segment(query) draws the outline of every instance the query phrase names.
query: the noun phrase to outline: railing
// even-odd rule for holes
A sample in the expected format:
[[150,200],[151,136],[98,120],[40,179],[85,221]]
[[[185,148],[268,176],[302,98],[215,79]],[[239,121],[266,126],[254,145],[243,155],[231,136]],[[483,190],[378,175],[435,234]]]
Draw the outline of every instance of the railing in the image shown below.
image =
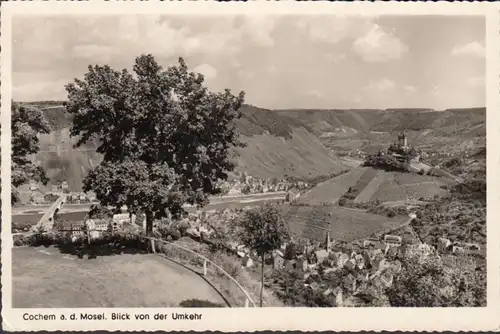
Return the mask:
[[[244,299],[235,297],[233,293],[226,291],[230,294],[229,298],[233,301],[240,302],[246,307],[257,307],[247,291],[234,278],[222,268],[211,260],[204,256],[188,248],[160,239],[148,237],[151,243],[151,249],[156,253],[162,253],[168,258],[179,263],[193,271],[197,272],[205,277],[215,276],[216,277],[222,275],[232,283],[232,288],[236,287]],[[230,286],[225,290],[231,290]],[[180,249],[181,253],[178,252]]]

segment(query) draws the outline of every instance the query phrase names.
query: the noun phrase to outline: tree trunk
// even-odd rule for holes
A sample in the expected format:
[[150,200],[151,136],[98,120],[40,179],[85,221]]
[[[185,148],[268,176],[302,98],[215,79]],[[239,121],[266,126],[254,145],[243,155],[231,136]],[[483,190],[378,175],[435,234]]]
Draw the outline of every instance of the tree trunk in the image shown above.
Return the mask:
[[264,280],[264,260],[265,258],[264,253],[261,258],[261,281],[260,298],[260,307],[264,306],[263,305],[263,298]]
[[146,236],[151,237],[153,236],[153,215],[151,212],[147,212],[145,213],[146,217],[146,232],[145,230]]
[[[146,237],[153,237],[153,216],[151,212],[146,212],[145,214],[146,226],[145,231]],[[147,243],[147,251],[151,253],[151,252],[155,252],[154,251],[152,248],[152,241],[151,241],[148,239],[146,239]]]

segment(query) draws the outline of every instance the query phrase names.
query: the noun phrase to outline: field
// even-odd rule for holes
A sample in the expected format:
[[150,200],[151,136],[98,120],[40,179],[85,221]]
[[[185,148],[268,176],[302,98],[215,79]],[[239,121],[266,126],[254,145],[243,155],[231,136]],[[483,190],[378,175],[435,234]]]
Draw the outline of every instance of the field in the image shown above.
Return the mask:
[[215,289],[199,276],[185,268],[159,256],[153,255],[131,254],[108,256],[100,256],[91,260],[82,260],[73,256],[63,255],[53,248],[13,248],[12,253],[13,297],[13,308],[63,308],[106,307],[178,307],[182,301],[195,298],[225,305],[224,301]]
[[373,196],[373,195],[384,181],[384,179],[385,181],[387,176],[385,171],[378,171],[375,175],[366,186],[360,191],[358,195],[354,200],[354,202],[358,203],[369,202]]
[[351,188],[351,193],[347,194],[357,203],[376,201],[382,201],[380,202],[403,200],[407,197],[415,199],[423,198],[427,199],[436,196],[442,197],[448,194],[447,190],[440,188],[455,183],[454,181],[443,177],[434,177],[421,175],[414,173],[410,173],[388,172],[367,167],[359,167],[351,170],[347,173],[319,184],[299,198],[296,202],[299,205],[331,205],[336,204],[341,197]]
[[286,220],[295,236],[303,238],[307,238],[319,241],[324,241],[326,236],[326,231],[329,230],[332,239],[349,242],[355,240],[368,237],[375,233],[398,228],[408,222],[409,217],[399,217],[389,218],[385,216],[373,214],[351,209],[343,208],[335,206],[315,206],[311,207],[301,206],[289,206],[285,205],[282,209]]
[[360,168],[353,169],[347,173],[326,181],[319,184],[299,198],[297,201],[298,204],[319,205],[326,203],[333,205],[342,197],[346,191],[360,179],[367,169],[362,167]]

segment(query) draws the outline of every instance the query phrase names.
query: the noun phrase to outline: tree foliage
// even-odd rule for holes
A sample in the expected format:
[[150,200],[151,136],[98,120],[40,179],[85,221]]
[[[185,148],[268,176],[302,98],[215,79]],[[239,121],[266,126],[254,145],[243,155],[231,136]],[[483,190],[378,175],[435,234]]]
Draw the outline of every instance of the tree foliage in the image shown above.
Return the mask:
[[402,272],[398,276],[393,285],[387,292],[391,305],[403,307],[462,307],[485,306],[485,284],[484,275],[477,271],[475,261],[469,257],[462,257],[448,256],[441,258],[435,254],[423,259],[418,255],[406,256]]
[[175,218],[184,214],[183,204],[204,205],[208,202],[207,195],[218,193],[217,181],[227,179],[227,172],[235,168],[229,154],[232,146],[242,146],[233,121],[241,116],[239,109],[243,101],[244,93],[235,96],[228,90],[222,93],[211,93],[204,85],[203,75],[190,72],[183,59],[179,58],[179,65],[163,69],[151,55],[142,55],[135,60],[132,73],[126,70],[117,71],[108,66],[90,66],[83,79],[77,79],[66,87],[68,94],[67,111],[74,116],[70,135],[79,136],[78,147],[96,138],[100,142],[96,152],[103,154],[103,162],[88,174],[84,181],[84,190],[94,190],[102,205],[116,207],[127,206],[131,213],[145,212],[147,220],[148,234],[152,234],[152,221],[166,216],[169,210]]
[[44,171],[41,167],[30,160],[29,156],[35,154],[39,151],[39,143],[38,134],[50,132],[50,127],[43,117],[41,110],[34,106],[12,102],[11,106],[12,150],[12,173],[11,177],[12,187],[12,201],[17,203],[18,197],[16,188],[25,183],[31,180],[47,184],[48,180]]
[[278,207],[268,203],[260,207],[246,211],[244,216],[240,223],[241,227],[240,238],[245,245],[256,251],[259,256],[262,256],[268,254],[274,250],[278,249],[290,239],[290,233],[288,227],[283,219],[282,214]]

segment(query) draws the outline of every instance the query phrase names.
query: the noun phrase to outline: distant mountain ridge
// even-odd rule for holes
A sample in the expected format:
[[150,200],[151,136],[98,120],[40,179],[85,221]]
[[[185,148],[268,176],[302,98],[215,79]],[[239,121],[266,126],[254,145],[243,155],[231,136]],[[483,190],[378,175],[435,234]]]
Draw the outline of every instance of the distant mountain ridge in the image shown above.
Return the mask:
[[[386,110],[372,109],[332,109],[328,110],[314,109],[303,110],[299,109],[273,110],[260,108],[244,104],[241,109],[243,116],[235,122],[248,147],[239,150],[237,171],[246,171],[252,176],[269,178],[290,176],[305,179],[334,174],[349,167],[345,166],[333,151],[342,150],[351,151],[360,148],[365,149],[377,144],[382,146],[394,139],[395,132],[408,131],[410,140],[420,142],[446,140],[452,143],[486,137],[486,108],[464,109],[452,109],[441,111],[431,111],[425,108],[411,109],[390,109]],[[50,134],[40,136],[41,150],[34,158],[46,168],[53,182],[68,181],[71,188],[78,190],[81,186],[81,181],[86,173],[101,161],[100,155],[95,152],[96,143],[91,143],[77,150],[72,147],[76,139],[69,136],[71,117],[59,101],[29,102],[39,106],[52,129]]]

